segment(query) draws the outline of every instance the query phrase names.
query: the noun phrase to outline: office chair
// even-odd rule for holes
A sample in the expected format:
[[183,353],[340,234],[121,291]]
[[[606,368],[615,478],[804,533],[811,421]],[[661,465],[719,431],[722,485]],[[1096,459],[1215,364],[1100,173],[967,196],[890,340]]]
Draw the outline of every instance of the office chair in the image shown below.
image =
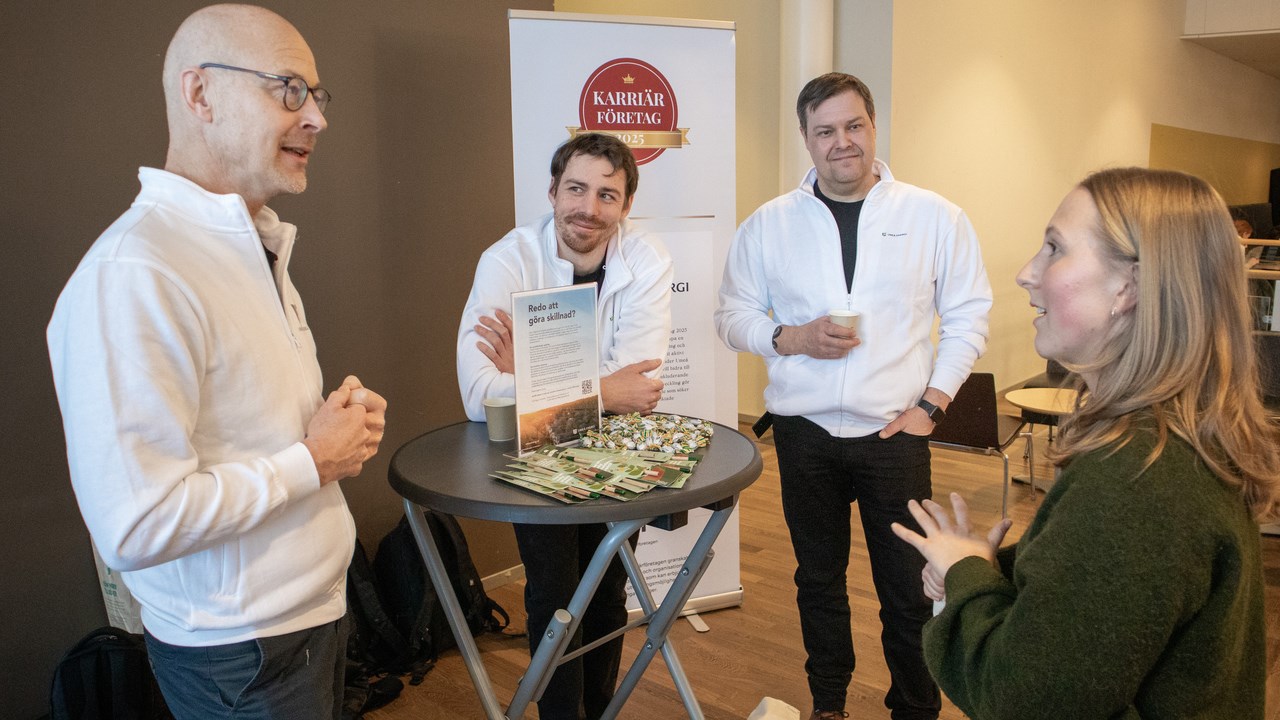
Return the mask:
[[1031,432],[1023,430],[1027,423],[1021,418],[999,414],[997,410],[994,377],[991,373],[972,373],[959,390],[956,396],[946,410],[946,417],[934,430],[930,438],[930,446],[1003,457],[1003,480],[1002,517],[1007,517],[1008,496],[1010,485],[1008,446],[1020,437],[1026,437],[1028,464],[1033,495],[1035,490]]

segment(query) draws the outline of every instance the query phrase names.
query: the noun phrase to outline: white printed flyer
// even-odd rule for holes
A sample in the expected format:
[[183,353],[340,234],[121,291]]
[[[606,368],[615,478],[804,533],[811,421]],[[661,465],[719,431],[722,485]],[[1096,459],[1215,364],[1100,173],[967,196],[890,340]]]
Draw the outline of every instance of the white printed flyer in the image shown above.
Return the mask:
[[596,323],[597,284],[586,284],[512,293],[512,307],[518,440],[521,455],[549,443],[559,444],[575,440],[588,430],[597,429],[600,423],[599,354]]

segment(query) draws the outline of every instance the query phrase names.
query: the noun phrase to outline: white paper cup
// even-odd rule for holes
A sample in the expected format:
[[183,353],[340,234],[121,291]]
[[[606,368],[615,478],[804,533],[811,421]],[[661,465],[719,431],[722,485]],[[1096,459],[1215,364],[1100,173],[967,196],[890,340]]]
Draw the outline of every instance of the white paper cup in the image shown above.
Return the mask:
[[855,311],[842,309],[833,309],[829,310],[829,320],[838,325],[852,329],[856,335],[859,331],[860,325],[861,314]]
[[514,439],[516,432],[516,409],[514,399],[509,397],[486,397],[483,402],[489,439],[494,442],[507,441]]

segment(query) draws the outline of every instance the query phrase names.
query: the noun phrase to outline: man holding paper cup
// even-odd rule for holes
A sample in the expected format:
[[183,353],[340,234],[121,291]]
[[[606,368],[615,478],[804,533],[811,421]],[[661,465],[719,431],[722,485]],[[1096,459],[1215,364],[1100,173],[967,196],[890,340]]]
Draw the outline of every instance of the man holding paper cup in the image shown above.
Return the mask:
[[[931,496],[929,435],[985,347],[991,295],[976,236],[963,211],[936,194],[895,180],[886,164],[876,158],[874,102],[868,87],[852,75],[832,73],[811,80],[798,95],[797,110],[801,133],[814,165],[798,188],[763,205],[740,226],[729,252],[715,318],[718,334],[731,349],[763,356],[770,375],[758,434],[773,425],[784,510],[798,564],[795,577],[814,718],[841,718],[854,665],[847,586],[851,501],[858,501],[881,609],[883,649],[893,682],[885,701],[894,719],[937,718],[941,698],[923,662],[920,631],[932,608],[921,587],[922,563],[889,530],[892,522],[913,526],[905,504]],[[940,317],[938,347],[930,342],[934,316]]]
[[[672,261],[662,245],[639,234],[625,223],[638,183],[638,170],[629,146],[612,136],[588,133],[576,136],[558,148],[552,158],[549,197],[553,212],[526,226],[514,229],[482,254],[460,324],[457,347],[457,370],[463,403],[471,421],[484,421],[486,400],[514,397],[514,349],[512,345],[511,292],[597,282],[597,332],[601,365],[600,395],[604,410],[620,414],[653,411],[664,384],[656,377],[669,345]],[[586,566],[608,528],[604,525],[516,525],[516,537],[526,576],[525,597],[531,652],[535,651],[553,612],[567,606]],[[614,693],[622,646],[621,636],[559,667],[538,704],[541,719],[600,717]],[[626,624],[625,571],[615,557],[568,648],[575,649]]]

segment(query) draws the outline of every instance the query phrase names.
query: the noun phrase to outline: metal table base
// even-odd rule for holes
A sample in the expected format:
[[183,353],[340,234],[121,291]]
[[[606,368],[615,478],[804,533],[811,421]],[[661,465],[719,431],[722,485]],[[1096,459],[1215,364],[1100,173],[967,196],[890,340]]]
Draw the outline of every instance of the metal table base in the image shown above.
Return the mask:
[[641,624],[646,625],[646,642],[621,681],[603,719],[615,718],[656,654],[660,651],[687,713],[694,720],[701,720],[704,716],[668,635],[714,556],[713,545],[736,505],[736,495],[717,505],[661,604],[656,604],[627,538],[656,518],[608,522],[609,530],[595,552],[567,608],[556,612],[505,713],[501,708],[475,641],[469,629],[421,507],[405,498],[405,511],[425,564],[488,720],[521,719],[530,704],[540,698],[557,667],[566,659],[564,649],[574,633],[610,562],[619,554],[645,617],[573,653],[574,657]]

